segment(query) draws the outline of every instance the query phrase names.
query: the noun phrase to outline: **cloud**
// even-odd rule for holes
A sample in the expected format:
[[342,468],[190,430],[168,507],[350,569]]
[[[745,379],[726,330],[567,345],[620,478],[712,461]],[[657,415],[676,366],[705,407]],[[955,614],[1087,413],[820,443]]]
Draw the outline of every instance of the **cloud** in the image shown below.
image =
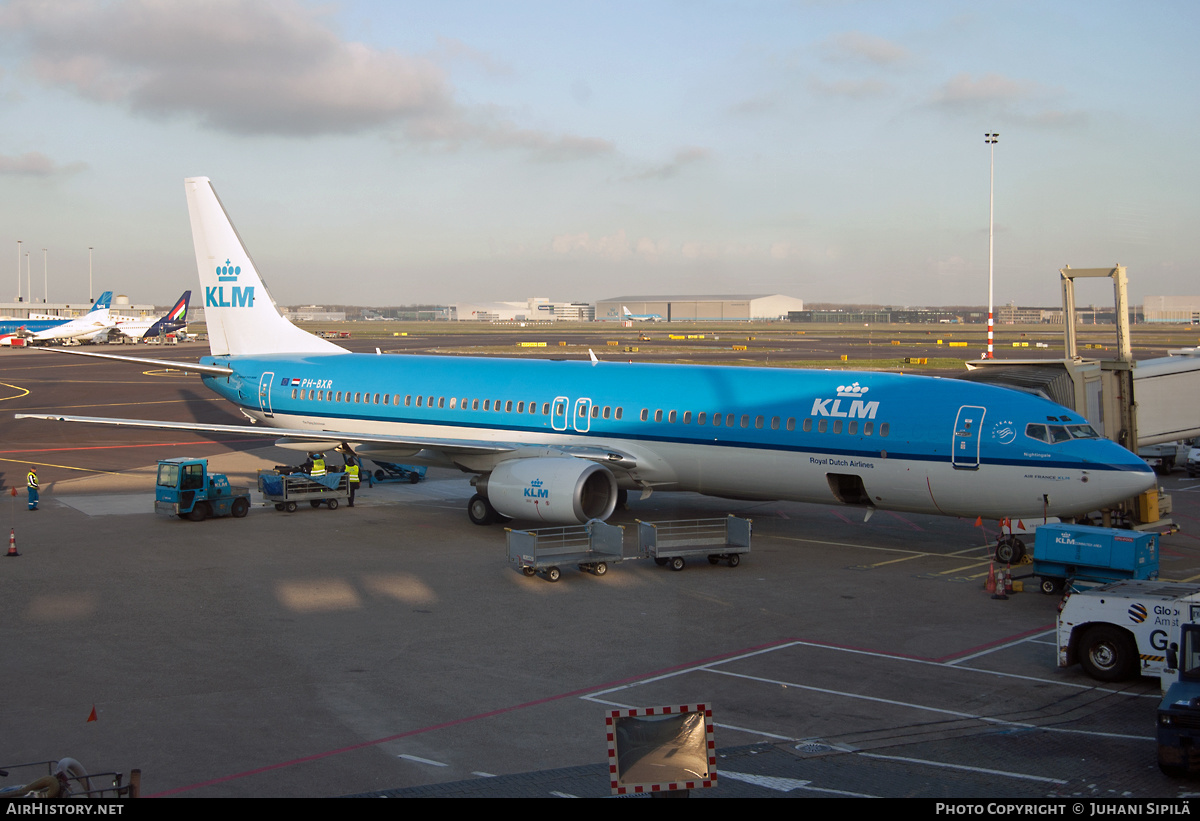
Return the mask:
[[438,41],[438,48],[434,55],[449,62],[461,62],[474,65],[482,70],[487,74],[493,76],[505,76],[513,74],[513,70],[511,66],[487,53],[474,48],[454,38],[439,36]]
[[47,177],[62,173],[73,173],[87,167],[85,163],[71,163],[65,166],[59,166],[48,157],[40,152],[28,152],[18,157],[11,157],[0,154],[0,176]]
[[851,62],[866,63],[877,66],[893,67],[910,61],[911,56],[907,49],[886,39],[856,31],[851,31],[836,36],[827,41],[822,47],[827,59],[837,62]]
[[619,229],[615,234],[592,239],[588,232],[559,235],[552,240],[551,248],[554,253],[561,255],[584,256],[592,256],[604,259],[617,261],[625,259],[630,255],[630,246],[624,229]]
[[853,99],[865,99],[879,97],[884,95],[891,91],[892,85],[879,80],[870,80],[852,81],[848,80],[828,82],[815,78],[809,81],[809,88],[815,93],[827,96],[847,97]]
[[[484,108],[466,109],[456,103],[450,79],[433,60],[344,40],[336,30],[329,9],[311,8],[295,0],[211,0],[201,3],[166,0],[63,0],[53,3],[17,0],[0,9],[0,30],[22,39],[28,50],[30,67],[41,80],[97,102],[121,105],[138,114],[161,118],[189,117],[212,129],[243,135],[306,136],[384,131],[408,142],[478,143],[488,147],[523,148],[544,159],[570,159],[612,151],[609,141],[522,129],[497,119]],[[442,37],[435,53],[449,60],[466,60],[500,74],[506,67],[458,41]]]
[[996,73],[987,73],[977,79],[966,73],[960,73],[941,86],[932,97],[931,105],[949,112],[1003,117],[1033,127],[1055,128],[1076,126],[1085,123],[1088,118],[1085,112],[1054,107],[1049,102],[1060,95],[1056,92],[1032,81],[1015,80]]
[[708,149],[693,146],[679,149],[675,154],[672,160],[664,164],[652,167],[644,171],[626,178],[632,180],[657,180],[669,179],[676,176],[686,167],[705,160],[709,157],[710,153]]

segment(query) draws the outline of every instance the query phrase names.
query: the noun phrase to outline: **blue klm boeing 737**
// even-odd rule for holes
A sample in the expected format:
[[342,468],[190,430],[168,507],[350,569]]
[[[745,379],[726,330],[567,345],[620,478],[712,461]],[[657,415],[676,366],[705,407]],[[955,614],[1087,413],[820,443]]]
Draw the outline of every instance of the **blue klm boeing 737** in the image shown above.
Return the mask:
[[1078,413],[1033,395],[960,380],[892,374],[588,361],[542,361],[355,354],[295,327],[279,314],[207,177],[185,181],[211,351],[198,367],[206,386],[236,404],[256,428],[87,417],[37,416],[43,419],[281,437],[279,445],[306,450],[343,442],[365,458],[451,467],[476,475],[467,513],[479,525],[505,517],[559,524],[606,518],[627,491],[688,491],[736,499],[801,501],[963,516],[1077,516],[1120,502],[1154,486],[1154,474],[1137,455],[1097,435]]

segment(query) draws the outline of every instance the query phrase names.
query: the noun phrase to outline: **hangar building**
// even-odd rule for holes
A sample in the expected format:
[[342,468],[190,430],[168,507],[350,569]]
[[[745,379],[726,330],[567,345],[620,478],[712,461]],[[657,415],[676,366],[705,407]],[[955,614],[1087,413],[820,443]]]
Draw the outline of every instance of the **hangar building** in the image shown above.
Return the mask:
[[732,321],[775,320],[786,317],[789,311],[803,311],[803,300],[778,294],[740,294],[736,295],[657,295],[623,296],[597,301],[595,320],[621,321],[624,316],[624,308],[632,315],[650,316],[656,315],[664,321]]
[[1200,296],[1145,296],[1143,300],[1143,308],[1144,322],[1154,322],[1197,323],[1200,319]]

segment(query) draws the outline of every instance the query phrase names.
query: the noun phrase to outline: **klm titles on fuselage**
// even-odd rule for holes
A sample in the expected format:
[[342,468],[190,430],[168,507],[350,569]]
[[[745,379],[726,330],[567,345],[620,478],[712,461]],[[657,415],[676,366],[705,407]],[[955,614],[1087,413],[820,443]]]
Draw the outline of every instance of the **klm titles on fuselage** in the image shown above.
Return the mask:
[[[230,292],[227,301],[224,284],[216,286],[205,286],[205,307],[235,308],[240,307],[252,308],[254,303],[254,286],[241,287],[236,285],[229,286]],[[219,282],[236,282],[240,272],[240,266],[233,266],[227,258],[225,265],[216,267],[217,278]]]
[[[838,399],[814,399],[810,416],[819,416],[847,418],[875,419],[879,405],[878,401],[863,401],[862,397],[869,391],[869,387],[862,387],[856,382],[851,385],[837,386]],[[848,409],[842,409],[843,398],[850,400]]]

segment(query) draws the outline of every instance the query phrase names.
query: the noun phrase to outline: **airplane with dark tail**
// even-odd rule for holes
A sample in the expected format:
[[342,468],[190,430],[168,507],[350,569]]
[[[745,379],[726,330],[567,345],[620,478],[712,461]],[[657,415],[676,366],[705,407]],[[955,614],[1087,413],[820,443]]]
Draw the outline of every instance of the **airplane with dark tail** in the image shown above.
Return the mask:
[[[344,444],[366,459],[454,468],[473,475],[475,493],[466,504],[470,520],[481,525],[504,519],[565,524],[607,518],[628,492],[683,491],[743,500],[785,500],[907,512],[973,517],[1077,517],[1119,503],[1155,486],[1155,474],[1137,455],[1097,434],[1078,413],[1038,396],[958,379],[866,372],[632,363],[617,361],[556,361],[353,353],[296,327],[281,315],[207,177],[186,179],[185,184],[211,353],[194,366],[206,386],[236,405],[254,426],[164,422],[131,419],[18,414],[25,418],[271,437],[281,446],[314,451]],[[155,359],[67,351],[146,364]]]

